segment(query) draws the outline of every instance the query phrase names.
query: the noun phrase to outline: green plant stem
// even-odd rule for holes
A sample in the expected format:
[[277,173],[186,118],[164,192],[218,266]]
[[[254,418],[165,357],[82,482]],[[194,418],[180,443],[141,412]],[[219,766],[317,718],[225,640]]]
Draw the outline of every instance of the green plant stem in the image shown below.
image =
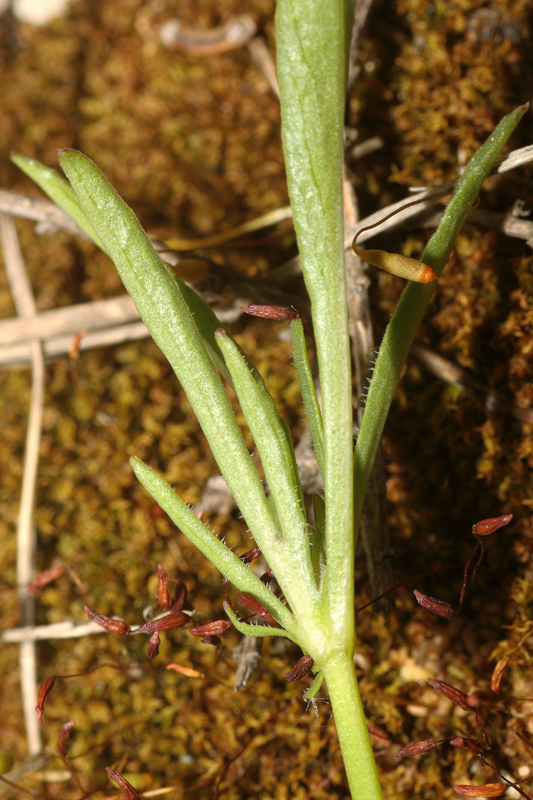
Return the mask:
[[353,534],[352,441],[352,398],[343,235],[344,227],[342,187],[343,169],[343,134],[348,50],[355,2],[334,0],[278,0],[276,15],[278,73],[282,121],[282,137],[289,192],[305,282],[311,300],[320,376],[324,445],[327,562],[326,599],[331,631],[354,646]]
[[337,654],[321,667],[326,681],[340,745],[346,770],[346,774],[352,797],[358,800],[382,800],[382,793],[378,773],[366,723],[353,662],[352,653],[342,652]]
[[278,77],[280,85],[283,145],[289,191],[305,282],[311,299],[314,331],[316,339],[322,400],[323,460],[325,495],[325,530],[327,566],[321,582],[325,600],[324,615],[313,637],[302,637],[302,644],[326,676],[350,788],[354,800],[379,800],[382,796],[352,661],[355,638],[354,603],[354,581],[352,395],[343,234],[344,229],[342,188],[343,166],[343,130],[348,52],[354,9],[353,0],[308,0],[278,0],[276,16]]
[[[409,350],[427,307],[438,284],[421,285],[409,281],[402,295],[384,335],[370,385],[354,455],[354,514],[356,539],[369,478],[394,392]],[[502,119],[492,134],[472,158],[463,174],[447,207],[437,230],[428,243],[420,260],[431,266],[440,277],[456,239],[485,179],[490,174],[505,144],[528,107],[521,106]]]

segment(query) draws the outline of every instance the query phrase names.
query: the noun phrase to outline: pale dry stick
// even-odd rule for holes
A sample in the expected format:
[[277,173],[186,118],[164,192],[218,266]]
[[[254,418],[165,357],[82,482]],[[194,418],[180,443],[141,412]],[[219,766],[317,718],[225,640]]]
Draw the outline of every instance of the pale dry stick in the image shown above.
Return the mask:
[[467,222],[481,227],[499,231],[507,237],[521,239],[525,240],[528,245],[533,248],[533,222],[527,219],[522,218],[517,212],[516,203],[510,210],[504,213],[500,213],[484,209],[478,208],[471,211],[467,218]]
[[373,0],[360,0],[356,3],[350,48],[349,69],[347,85],[347,96],[349,100],[354,84],[360,74],[361,68],[361,51],[362,33],[367,21],[372,6]]
[[178,19],[171,19],[162,26],[159,36],[161,43],[172,49],[187,53],[208,57],[224,54],[240,48],[246,45],[256,65],[269,84],[275,95],[279,98],[279,90],[275,65],[263,39],[257,36],[257,27],[254,21],[247,15],[242,15],[230,19],[225,23],[216,27],[207,29],[193,28],[186,26]]
[[32,318],[26,320],[19,318],[4,320],[0,322],[0,347],[40,338],[46,338],[65,334],[71,337],[82,329],[89,331],[100,328],[105,328],[138,320],[138,314],[132,299],[127,294],[117,298],[90,302],[39,313]]
[[198,28],[185,25],[177,18],[170,19],[163,25],[160,31],[160,39],[163,45],[171,49],[200,56],[214,56],[224,54],[240,48],[248,43],[256,35],[257,27],[251,17],[247,15],[242,15],[231,18],[224,24],[211,28]]
[[428,349],[420,345],[413,344],[410,351],[410,356],[413,356],[435,376],[448,383],[462,388],[470,387],[479,393],[485,394],[485,409],[492,414],[496,412],[510,415],[523,422],[533,424],[533,409],[520,407],[512,400],[499,392],[488,387],[475,379],[469,372]]
[[[26,758],[24,762],[10,772],[4,773],[2,777],[11,783],[15,782],[20,778],[42,770],[46,768],[52,758],[51,754],[41,755]],[[11,786],[4,782],[0,787],[0,797],[13,790]],[[35,796],[32,792],[34,798]]]
[[[80,342],[81,351],[101,346],[119,344],[124,342],[148,337],[148,332],[144,323],[140,321],[134,304],[129,295],[36,313],[35,317],[26,321],[16,318],[0,320],[0,366],[19,366],[29,364],[31,357],[31,339],[39,338],[42,344],[44,355],[47,360],[69,352],[73,338],[84,328],[87,332]],[[251,291],[247,298],[237,297],[225,306],[216,309],[218,319],[224,324],[231,322],[242,315],[239,306],[250,301],[253,287]]]
[[384,147],[384,141],[378,136],[374,136],[359,143],[348,146],[347,151],[349,153],[351,161],[359,160]]
[[31,642],[61,639],[80,638],[86,636],[105,632],[102,627],[91,621],[79,624],[69,621],[65,621],[59,623],[30,627],[7,629],[0,634],[0,640],[6,643],[14,643]]
[[[230,229],[206,236],[193,239],[169,238],[169,242],[175,242],[175,248],[155,237],[150,237],[152,244],[162,260],[175,267],[183,257],[182,252],[213,247],[292,218],[292,209],[288,206],[275,209]],[[87,235],[65,212],[50,201],[0,189],[0,212],[13,216],[29,219],[37,223],[36,229],[39,234],[65,230],[88,240]]]
[[263,76],[267,81],[276,97],[279,99],[279,87],[277,79],[276,69],[274,61],[268,50],[264,38],[255,36],[248,43],[248,48],[256,65]]
[[[44,359],[40,342],[37,337],[31,341],[32,379],[32,388],[26,442],[20,505],[17,527],[17,579],[22,619],[25,626],[34,626],[34,598],[28,595],[26,588],[33,576],[36,544],[34,521],[34,509],[44,397]],[[30,284],[26,274],[14,223],[11,217],[0,214],[0,237],[6,271],[15,305],[20,316],[30,318],[37,312]],[[35,711],[37,696],[36,659],[35,644],[32,640],[20,643],[20,661],[22,699],[29,754],[34,755],[41,751],[41,738]]]
[[[149,333],[144,323],[140,321],[132,323],[96,330],[83,336],[80,342],[80,351],[86,351],[97,347],[119,345],[129,341],[135,341],[148,337]],[[20,368],[29,364],[31,357],[30,343],[22,342],[16,344],[0,347],[0,366],[8,368]],[[76,332],[60,336],[56,336],[41,339],[44,357],[47,362],[68,354]]]
[[0,189],[0,213],[25,218],[38,223],[38,233],[53,232],[57,230],[64,230],[88,238],[78,225],[61,209],[53,203],[38,197],[31,197],[18,193]]
[[524,165],[531,162],[533,159],[533,145],[529,145],[510,152],[508,155],[503,158],[496,168],[496,173],[503,173]]
[[[453,191],[456,183],[455,179],[432,188],[412,188],[412,196],[421,201],[417,205],[400,210],[406,203],[405,198],[381,209],[369,216],[359,221],[358,225],[345,229],[345,250],[351,249],[353,238],[359,225],[370,227],[395,211],[394,216],[383,224],[379,230],[363,232],[358,240],[360,244],[371,238],[378,233],[393,229],[426,212],[436,204],[440,199]],[[491,174],[501,174],[533,162],[533,145],[513,151],[498,164]],[[270,272],[268,276],[269,284],[282,283],[291,280],[301,274],[300,256],[296,257]]]
[[[466,222],[475,226],[501,232],[507,237],[525,240],[529,247],[533,248],[533,221],[523,218],[530,215],[530,210],[526,209],[523,201],[518,200],[505,212],[496,212],[481,208],[476,208],[469,212]],[[420,224],[427,228],[433,228],[438,226],[443,213],[439,211],[424,217]]]

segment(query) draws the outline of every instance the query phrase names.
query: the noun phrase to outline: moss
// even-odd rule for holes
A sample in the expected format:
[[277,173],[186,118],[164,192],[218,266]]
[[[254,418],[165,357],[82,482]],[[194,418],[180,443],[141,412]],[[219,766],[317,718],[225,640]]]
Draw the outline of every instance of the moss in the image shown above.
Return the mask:
[[[421,761],[397,761],[396,745],[447,732],[449,708],[412,678],[411,663],[464,688],[488,685],[495,659],[509,652],[525,634],[531,614],[531,469],[533,462],[530,425],[492,413],[478,390],[450,388],[409,362],[384,436],[396,581],[407,580],[387,621],[367,610],[358,615],[362,690],[371,720],[386,729],[394,742],[379,758],[387,798],[452,796],[451,782],[469,782],[474,757],[450,750],[434,751]],[[251,13],[273,50],[273,1],[181,0],[164,7],[119,0],[114,3],[71,3],[68,15],[39,30],[20,24],[1,52],[3,87],[0,103],[0,176],[3,187],[38,194],[7,160],[10,147],[53,166],[58,146],[78,146],[96,160],[151,232],[159,236],[201,237],[287,203],[280,146],[278,105],[246,51],[210,59],[169,53],[157,44],[157,27],[177,11],[187,24],[211,25],[236,13]],[[154,789],[168,786],[212,798],[216,784],[227,798],[335,798],[348,796],[327,701],[318,699],[318,720],[302,701],[303,686],[287,686],[281,676],[299,656],[276,642],[263,643],[261,666],[244,691],[233,693],[235,631],[227,634],[219,651],[178,630],[165,636],[158,659],[147,661],[145,641],[101,635],[38,645],[39,676],[92,672],[57,683],[45,711],[44,744],[54,749],[61,724],[74,718],[75,734],[69,757],[84,787],[110,793],[104,765],[152,776]],[[161,562],[172,580],[185,580],[193,603],[209,620],[222,617],[221,578],[173,527],[134,481],[127,461],[134,452],[162,470],[184,498],[194,503],[215,466],[180,389],[155,345],[142,342],[82,353],[75,382],[65,359],[49,364],[37,502],[38,570],[63,561],[76,569],[95,608],[135,624],[154,601],[154,573]],[[491,40],[486,41],[480,13],[486,5],[470,0],[432,3],[398,0],[376,5],[368,23],[363,52],[364,67],[350,108],[360,139],[380,134],[386,146],[355,166],[363,213],[373,211],[405,193],[397,184],[433,184],[454,176],[502,115],[529,96],[526,47],[531,17],[527,2],[495,1]],[[524,243],[465,227],[420,333],[420,341],[471,371],[478,381],[529,407],[533,395],[531,258]],[[39,310],[122,294],[121,283],[106,259],[91,246],[64,234],[37,236],[30,222],[17,225]],[[3,627],[18,625],[14,539],[30,386],[29,371],[13,370],[0,375],[1,439],[0,539]],[[236,333],[259,367],[297,439],[303,428],[290,352],[276,325],[249,319],[234,325]],[[515,512],[515,525],[488,543],[486,559],[462,615],[448,626],[414,605],[411,588],[456,598],[474,521],[503,511]],[[4,724],[2,746],[21,764],[26,754],[14,644],[1,649]],[[284,232],[253,245],[213,253],[219,263],[248,275],[263,274],[295,252],[291,234]],[[513,730],[528,730],[520,705],[499,705],[487,713],[495,740],[501,739],[501,765],[514,774],[530,757]],[[80,594],[66,576],[37,595],[37,621],[85,620]],[[500,180],[489,182],[480,205],[505,212],[518,197],[531,205],[529,184]],[[505,692],[531,696],[529,641],[514,653],[504,676]],[[374,281],[373,309],[377,326],[385,325],[398,293],[398,280],[385,275]],[[42,798],[79,798],[75,783],[45,783],[28,773],[19,781]],[[246,549],[249,539],[239,518],[215,514],[210,521],[231,543]],[[0,278],[0,312],[6,317],[15,313],[4,278]],[[164,669],[170,661],[195,669],[206,677],[193,679]],[[514,148],[531,142],[531,124],[527,118],[513,139]],[[427,233],[414,231],[407,246],[416,253]],[[359,596],[366,594],[358,560]],[[64,768],[52,758],[49,769]]]

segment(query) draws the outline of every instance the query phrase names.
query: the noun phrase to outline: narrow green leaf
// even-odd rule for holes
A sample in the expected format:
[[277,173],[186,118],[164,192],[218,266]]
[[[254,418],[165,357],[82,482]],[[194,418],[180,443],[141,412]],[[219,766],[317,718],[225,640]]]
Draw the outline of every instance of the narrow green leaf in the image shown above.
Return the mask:
[[[367,396],[364,413],[354,454],[355,516],[357,532],[368,482],[383,429],[397,383],[413,339],[438,283],[425,286],[409,282],[404,290],[383,338]],[[484,181],[492,170],[510,136],[527,110],[527,106],[521,106],[502,119],[492,134],[473,157],[459,180],[438,227],[422,254],[421,260],[433,268],[437,274],[441,274],[455,241]]]
[[322,416],[316,394],[315,388],[308,357],[303,324],[301,319],[291,320],[291,330],[294,358],[304,406],[309,426],[314,449],[320,471],[323,477],[325,468],[324,459],[324,440]]
[[505,145],[529,106],[527,104],[519,107],[502,119],[491,135],[471,159],[458,182],[452,197],[447,206],[437,230],[428,243],[422,256],[422,260],[434,269],[437,274],[441,274],[456,239],[472,207],[484,181],[489,176],[500,156]]
[[293,634],[291,635],[286,629],[279,629],[261,624],[252,624],[242,622],[231,608],[228,603],[224,603],[224,608],[229,618],[236,629],[244,635],[256,637],[260,637],[275,636],[287,638],[299,645],[297,637]]
[[83,209],[115,264],[128,291],[155,341],[164,353],[185,390],[221,471],[240,508],[257,543],[262,549],[275,543],[278,538],[261,482],[248,452],[222,382],[209,357],[191,311],[185,301],[181,281],[170,272],[159,258],[134,214],[122,200],[93,162],[82,154],[71,150],[64,150],[60,157],[60,163],[71,183]]
[[[260,456],[271,495],[276,506],[276,515],[282,527],[282,547],[286,555],[291,554],[291,583],[294,583],[295,575],[298,571],[310,588],[314,585],[309,546],[308,528],[303,503],[303,497],[295,464],[289,430],[285,429],[275,404],[264,383],[263,379],[255,368],[250,368],[239,347],[224,331],[219,330],[216,337],[231,375],[237,396]],[[294,608],[292,598],[292,586],[284,584],[278,565],[275,569],[277,578],[285,592],[290,605]],[[270,566],[274,567],[273,554],[266,550],[265,555]]]
[[311,700],[316,696],[322,685],[324,681],[324,676],[323,672],[318,672],[311,686],[304,695],[304,700],[309,701]]
[[294,630],[295,624],[294,618],[287,607],[265,586],[249,567],[240,559],[199,520],[165,480],[154,470],[134,456],[130,461],[138,479],[160,506],[170,517],[176,525],[225,577],[238,589],[252,594],[271,612],[275,619],[290,630]]
[[164,264],[165,268],[177,287],[189,309],[202,339],[203,344],[214,366],[229,385],[233,387],[232,380],[221,353],[215,337],[215,332],[223,327],[211,307],[189,286],[176,275],[171,268]]
[[106,251],[81,207],[74,191],[68,182],[55,170],[47,167],[36,160],[17,154],[11,154],[11,161],[16,165],[38,185],[48,196],[58,206],[70,216],[83,231],[100,249]]
[[[73,189],[66,179],[61,176],[58,172],[47,167],[35,160],[14,153],[10,158],[14,163],[40,186],[47,195],[75,221],[78,225],[94,242],[101,249],[106,252],[81,206]],[[185,300],[195,318],[195,322],[204,339],[204,344],[212,361],[227,382],[231,385],[231,380],[214,339],[214,332],[220,327],[220,323],[213,311],[188,285],[182,282],[178,285]],[[179,280],[173,271],[165,265],[170,276]]]

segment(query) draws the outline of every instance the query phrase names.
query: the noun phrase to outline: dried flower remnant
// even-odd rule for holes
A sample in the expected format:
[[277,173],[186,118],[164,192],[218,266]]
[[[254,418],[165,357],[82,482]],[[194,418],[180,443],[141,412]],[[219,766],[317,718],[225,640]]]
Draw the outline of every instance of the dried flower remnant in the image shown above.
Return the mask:
[[175,594],[175,598],[171,607],[170,608],[170,613],[176,613],[180,612],[187,602],[188,594],[187,588],[183,582],[179,581],[177,585]]
[[64,574],[67,569],[62,565],[60,566],[52,567],[46,570],[45,570],[35,577],[28,587],[28,595],[33,596],[37,590],[44,587]]
[[490,687],[492,692],[499,695],[501,682],[503,675],[503,673],[509,663],[509,656],[504,656],[499,659],[493,671],[491,678],[491,683]]
[[109,777],[117,784],[128,800],[141,800],[141,796],[137,791],[117,770],[110,767],[106,767]]
[[473,753],[484,758],[484,752],[490,748],[479,741],[468,737],[457,736],[449,740],[450,745]]
[[[260,548],[256,546],[243,554],[240,558],[245,564],[250,564],[254,560],[262,555]],[[268,584],[273,578],[273,574],[272,569],[268,568],[260,577],[261,582]]]
[[294,682],[304,677],[310,670],[314,661],[311,656],[306,654],[302,656],[292,670],[284,674],[285,679],[289,682]]
[[397,757],[407,757],[425,753],[434,749],[445,740],[443,739],[438,740],[432,739],[425,739],[409,744],[396,752]]
[[57,748],[59,753],[62,758],[66,758],[67,753],[72,729],[74,725],[74,721],[69,721],[63,725],[60,731],[58,738]]
[[212,636],[217,636],[227,631],[231,627],[231,623],[227,620],[218,620],[193,628],[189,631],[192,635],[197,637]]
[[474,786],[472,785],[454,785],[454,790],[462,796],[469,797],[476,797],[487,798],[500,797],[507,791],[508,787],[506,784],[497,782]]
[[370,737],[373,740],[385,747],[391,746],[391,741],[389,735],[382,729],[378,726],[372,723],[367,722],[367,726]]
[[428,681],[433,688],[447,698],[457,705],[458,705],[464,710],[468,711],[472,710],[468,702],[468,696],[462,691],[452,686],[441,680],[433,679],[428,679]]
[[249,564],[258,557],[262,555],[260,548],[256,546],[239,557],[245,564]]
[[173,602],[169,587],[168,578],[166,573],[161,564],[158,564],[158,582],[157,597],[160,608],[165,611],[172,607]]
[[240,307],[240,310],[247,314],[258,317],[281,321],[286,320],[291,320],[301,318],[301,314],[295,309],[291,307],[272,305],[249,304],[247,307]]
[[473,525],[472,532],[475,536],[485,536],[494,532],[500,528],[509,524],[513,518],[513,514],[509,514],[493,518],[483,520]]
[[[491,763],[485,757],[485,752],[491,748],[475,739],[459,736],[437,740],[428,739],[415,742],[400,749],[397,753],[398,758],[426,753],[446,741],[451,745],[472,753],[479,757],[484,765],[493,770],[505,783],[505,788],[510,787],[514,788],[518,794],[528,800],[533,799],[523,791],[518,784],[509,780]],[[487,797],[497,797],[504,793],[501,789],[493,788],[502,784],[486,784],[494,794],[476,793],[477,787],[458,785],[454,787],[462,796]]]
[[248,306],[240,307],[240,310],[249,315],[264,318],[280,321],[301,319],[316,348],[316,344],[312,330],[310,325],[304,316],[293,307],[261,304],[249,304]]
[[172,613],[158,619],[152,620],[146,623],[135,631],[135,633],[152,633],[158,631],[166,631],[173,630],[184,627],[187,623],[189,618],[182,612],[176,614]]
[[160,642],[159,632],[155,631],[150,637],[148,649],[147,654],[149,658],[153,658],[157,656],[159,652]]
[[206,645],[217,646],[221,645],[221,640],[220,636],[207,634],[201,639],[201,643]]
[[[493,671],[491,678],[491,690],[495,693],[500,694],[500,687],[503,674],[510,661],[510,657],[519,650],[533,633],[533,626],[530,626],[529,628],[514,647],[504,656],[499,659]],[[521,699],[528,700],[531,698],[508,698],[517,700]],[[503,696],[507,699],[507,696]]]
[[491,534],[500,528],[507,525],[513,518],[513,514],[482,520],[473,525],[472,532],[477,540],[477,543],[464,568],[463,581],[460,597],[458,612],[461,610],[465,594],[468,574],[469,569],[479,551],[477,560],[473,567],[471,581],[475,580],[477,570],[482,560],[485,549],[484,537]]
[[264,584],[268,586],[272,581],[274,579],[274,575],[273,572],[270,568],[264,572],[260,577],[260,581]]
[[38,692],[37,703],[35,710],[39,719],[40,724],[43,724],[43,717],[44,707],[51,692],[56,680],[56,676],[52,676],[45,679],[41,684]]
[[257,601],[253,596],[245,592],[242,592],[237,595],[236,602],[244,606],[259,616],[267,622],[276,627],[279,626],[264,606]]
[[462,691],[441,680],[431,679],[427,679],[431,686],[437,691],[467,712],[474,711],[478,727],[481,731],[488,748],[489,746],[489,740],[483,722],[477,709],[471,705],[469,696]]
[[85,606],[85,610],[89,618],[108,632],[119,635],[125,635],[130,633],[131,629],[124,621],[108,617],[99,613],[87,606]]
[[452,619],[456,613],[452,606],[445,602],[426,595],[414,589],[414,594],[417,601],[420,605],[440,617],[447,619]]
[[432,597],[427,596],[415,590],[414,594],[419,604],[433,613],[446,619],[450,619],[461,611],[465,596],[469,572],[473,562],[475,561],[472,571],[471,581],[475,580],[477,570],[483,557],[485,546],[484,537],[507,525],[513,518],[513,514],[483,520],[473,525],[472,531],[477,540],[473,550],[465,565],[463,573],[463,580],[457,610],[449,604]]

